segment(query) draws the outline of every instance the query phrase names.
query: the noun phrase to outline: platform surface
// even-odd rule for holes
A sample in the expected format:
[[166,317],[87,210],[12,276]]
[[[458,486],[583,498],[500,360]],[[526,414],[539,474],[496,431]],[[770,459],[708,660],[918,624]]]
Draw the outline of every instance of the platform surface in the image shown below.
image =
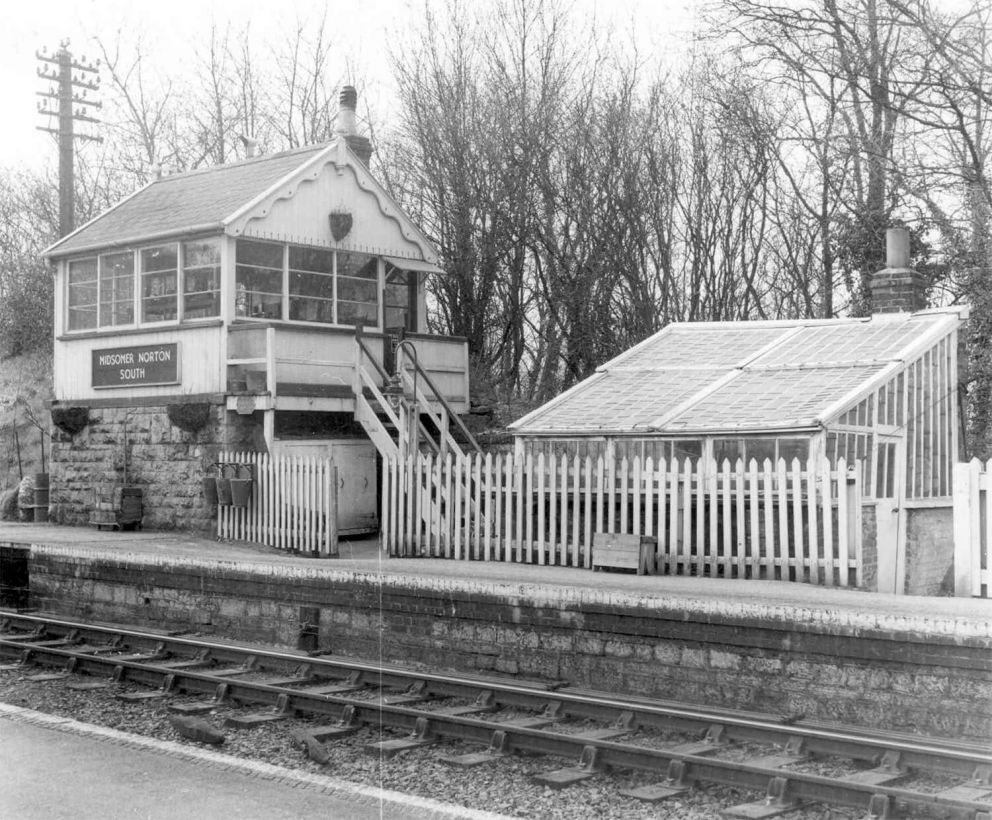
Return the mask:
[[620,602],[655,608],[679,608],[718,615],[758,615],[858,628],[875,626],[886,630],[992,639],[992,599],[905,596],[783,581],[733,579],[591,571],[587,569],[490,561],[391,557],[381,551],[376,540],[341,540],[337,558],[313,559],[263,546],[174,531],[111,532],[49,524],[0,522],[0,545],[23,544],[85,556],[127,558],[136,562],[222,563],[248,569],[257,564],[260,573],[352,573],[389,583],[444,585],[509,595],[527,594],[547,599],[549,603],[579,600]]
[[0,817],[12,820],[75,820],[133,818],[152,820],[188,820],[236,817],[245,820],[293,820],[310,817],[353,818],[357,820],[413,820],[469,818],[496,820],[495,815],[350,783],[329,777],[260,764],[192,745],[152,739],[0,704],[0,771],[4,771],[0,794]]

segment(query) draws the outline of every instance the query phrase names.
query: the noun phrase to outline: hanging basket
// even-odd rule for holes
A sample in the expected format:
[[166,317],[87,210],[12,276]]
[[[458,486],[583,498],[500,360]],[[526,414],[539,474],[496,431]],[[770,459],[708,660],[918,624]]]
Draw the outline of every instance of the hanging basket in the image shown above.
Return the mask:
[[234,468],[234,465],[219,465],[219,469],[220,473],[216,479],[216,486],[217,504],[221,506],[226,506],[231,505],[232,501],[231,478],[226,475],[227,471]]
[[252,469],[250,465],[235,465],[237,477],[230,479],[230,484],[233,506],[240,507],[247,507],[251,498],[253,481],[252,474]]

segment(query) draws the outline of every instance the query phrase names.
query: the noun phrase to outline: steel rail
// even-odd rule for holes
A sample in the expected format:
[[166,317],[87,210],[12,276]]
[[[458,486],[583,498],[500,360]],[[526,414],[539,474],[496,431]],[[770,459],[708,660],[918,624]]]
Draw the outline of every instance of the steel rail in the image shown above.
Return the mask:
[[715,711],[634,699],[624,700],[604,695],[582,694],[499,681],[440,674],[327,657],[241,646],[234,644],[22,615],[5,615],[0,619],[7,628],[15,622],[36,632],[14,637],[0,635],[0,647],[8,653],[26,653],[63,661],[77,671],[100,671],[110,666],[125,669],[133,680],[152,685],[169,676],[191,692],[215,692],[220,681],[226,684],[229,697],[274,704],[280,696],[289,697],[299,710],[321,714],[336,714],[343,705],[357,705],[354,699],[320,696],[287,687],[273,687],[156,663],[131,661],[38,643],[48,632],[62,630],[65,635],[103,639],[122,648],[124,640],[133,652],[136,643],[160,652],[184,649],[194,657],[209,653],[211,662],[243,664],[248,656],[264,666],[253,671],[262,673],[307,665],[316,678],[344,678],[357,673],[367,683],[386,688],[407,689],[418,683],[426,695],[475,699],[484,691],[494,704],[537,710],[553,708],[558,714],[614,722],[623,712],[633,715],[633,725],[644,728],[697,730],[718,725],[727,739],[796,745],[797,739],[803,751],[878,762],[884,754],[896,754],[899,767],[952,773],[970,779],[980,770],[992,768],[992,748],[932,738],[916,740],[857,730],[782,724],[781,720],[762,718],[728,710]]
[[422,710],[378,700],[368,700],[336,695],[303,692],[286,687],[226,678],[189,670],[180,670],[56,647],[15,644],[25,653],[66,660],[67,669],[78,672],[114,669],[116,679],[153,685],[161,681],[167,689],[193,693],[208,693],[224,686],[226,699],[236,704],[247,703],[281,706],[287,712],[346,718],[351,724],[393,729],[414,733],[426,739],[455,739],[493,746],[498,732],[501,736],[499,746],[503,752],[518,750],[589,761],[594,773],[609,767],[655,772],[672,779],[673,761],[679,763],[677,778],[679,785],[708,782],[770,792],[775,782],[780,798],[801,802],[818,802],[858,807],[878,806],[878,801],[919,810],[938,809],[943,817],[977,818],[987,817],[992,805],[976,801],[943,798],[927,793],[766,767],[743,761],[728,761],[661,748],[644,747],[469,717]]

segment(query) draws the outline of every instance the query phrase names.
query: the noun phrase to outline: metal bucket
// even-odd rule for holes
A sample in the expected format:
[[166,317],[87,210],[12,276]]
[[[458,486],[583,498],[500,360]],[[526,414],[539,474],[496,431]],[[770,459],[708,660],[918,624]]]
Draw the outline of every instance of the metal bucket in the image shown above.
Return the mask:
[[252,475],[252,469],[250,465],[237,465],[235,469],[238,477],[230,479],[230,487],[232,498],[232,505],[238,507],[247,507],[251,498],[253,480]]
[[231,505],[232,501],[231,478],[224,474],[228,471],[229,465],[223,465],[220,469],[220,474],[216,479],[216,487],[217,501],[218,505],[225,506]]

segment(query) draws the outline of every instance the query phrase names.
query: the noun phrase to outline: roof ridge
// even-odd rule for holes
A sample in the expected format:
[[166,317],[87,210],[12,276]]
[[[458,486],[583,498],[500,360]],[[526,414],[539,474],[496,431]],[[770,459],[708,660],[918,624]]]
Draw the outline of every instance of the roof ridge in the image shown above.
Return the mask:
[[175,180],[184,180],[194,176],[257,164],[272,160],[281,159],[295,154],[318,153],[328,147],[335,140],[331,140],[321,143],[317,143],[259,156],[246,158],[233,162],[196,168],[167,175],[151,181],[151,185],[166,183]]

